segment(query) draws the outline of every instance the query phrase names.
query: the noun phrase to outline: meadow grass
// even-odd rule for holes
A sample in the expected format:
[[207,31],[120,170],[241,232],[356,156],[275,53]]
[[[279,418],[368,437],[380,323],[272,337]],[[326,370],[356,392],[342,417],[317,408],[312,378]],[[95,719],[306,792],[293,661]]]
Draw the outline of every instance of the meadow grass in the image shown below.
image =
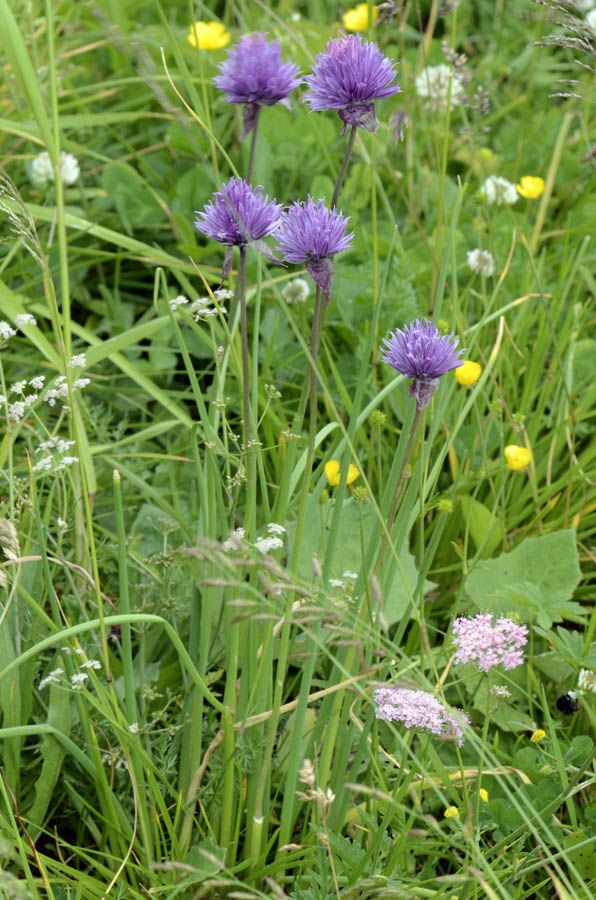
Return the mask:
[[[0,2],[3,255],[0,264],[0,545],[0,743],[0,896],[8,898],[292,898],[591,898],[596,888],[595,694],[596,368],[593,120],[595,39],[580,4],[524,0],[414,0],[381,6],[388,20],[371,23],[369,2],[362,33],[396,63],[400,93],[377,102],[378,132],[352,126],[345,136],[336,111],[310,111],[304,83],[291,94],[291,112],[277,104],[260,108],[257,129],[242,142],[242,110],[212,84],[220,65],[243,35],[265,31],[307,75],[330,38],[341,36],[344,5],[318,0],[161,3],[157,0]],[[223,247],[194,228],[195,216],[223,184],[252,170],[252,181],[281,204],[321,197],[350,217],[351,247],[335,257],[331,301],[327,306],[304,265],[279,266],[251,248],[236,254],[222,292]],[[479,379],[464,387],[449,370],[424,410],[408,393],[410,381],[383,360],[383,338],[419,318],[430,318],[480,366]],[[459,651],[453,622],[483,613],[528,628],[521,664],[480,667]],[[440,734],[388,719],[372,693],[381,687],[424,692],[456,721]],[[197,20],[222,23],[231,43],[218,49],[192,47],[188,27]],[[448,63],[453,70],[442,94],[429,97],[430,68]],[[491,203],[492,177],[506,178],[515,203]],[[544,179],[537,197],[524,197],[515,189],[525,175]],[[63,151],[75,157],[81,173],[60,169]],[[479,268],[467,256],[478,248],[493,257]],[[513,446],[520,466],[508,467],[504,448]]]

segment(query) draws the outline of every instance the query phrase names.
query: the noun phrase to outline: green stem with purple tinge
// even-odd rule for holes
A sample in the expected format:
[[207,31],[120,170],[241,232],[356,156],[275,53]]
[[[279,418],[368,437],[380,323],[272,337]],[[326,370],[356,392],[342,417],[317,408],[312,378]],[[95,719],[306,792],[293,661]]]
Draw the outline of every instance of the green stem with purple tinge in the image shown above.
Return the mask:
[[246,180],[249,184],[251,183],[254,165],[257,136],[260,112],[260,107],[257,106],[255,114],[254,124],[252,129],[249,155],[249,159]]

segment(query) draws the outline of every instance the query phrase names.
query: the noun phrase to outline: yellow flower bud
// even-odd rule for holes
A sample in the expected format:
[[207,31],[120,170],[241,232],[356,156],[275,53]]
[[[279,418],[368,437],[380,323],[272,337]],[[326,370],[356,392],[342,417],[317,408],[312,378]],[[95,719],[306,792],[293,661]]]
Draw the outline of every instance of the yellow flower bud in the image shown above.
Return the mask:
[[230,42],[230,35],[225,29],[223,23],[213,21],[209,22],[197,21],[190,26],[187,40],[192,47],[197,47],[201,50],[216,50],[224,47]]
[[[344,28],[348,31],[362,31],[367,29],[369,24],[368,3],[363,2],[356,5],[356,7],[347,11],[342,17],[342,23]],[[374,5],[372,9],[373,17],[373,24],[378,16],[378,10]]]
[[546,737],[546,733],[543,729],[538,729],[533,732],[530,739],[532,743],[536,743],[542,741]]
[[507,445],[504,450],[507,467],[513,471],[519,471],[525,468],[532,461],[532,453],[528,448],[516,445]]
[[449,818],[455,818],[460,819],[460,814],[458,808],[455,806],[451,806],[444,810],[444,817]]
[[545,185],[544,179],[538,176],[524,176],[520,179],[520,183],[516,185],[516,189],[521,196],[527,199],[535,199],[541,196],[544,191]]
[[482,788],[478,791],[480,799],[485,803],[488,803],[488,799],[489,799],[487,790]]
[[[336,460],[331,460],[325,464],[325,474],[329,483],[333,486],[337,486],[340,481],[340,463]],[[359,477],[360,473],[356,465],[350,464],[349,467],[347,479],[347,484],[350,484]]]
[[465,387],[469,387],[475,384],[478,380],[483,369],[479,363],[469,360],[464,360],[464,362],[453,371],[456,379],[459,384]]

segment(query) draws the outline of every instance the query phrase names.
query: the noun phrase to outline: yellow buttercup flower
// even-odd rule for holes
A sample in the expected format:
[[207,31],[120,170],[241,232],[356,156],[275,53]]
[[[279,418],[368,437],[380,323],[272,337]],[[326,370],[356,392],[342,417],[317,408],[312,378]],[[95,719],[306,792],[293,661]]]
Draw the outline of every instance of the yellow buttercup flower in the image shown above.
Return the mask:
[[[368,3],[364,2],[356,5],[356,7],[346,12],[342,17],[342,23],[345,29],[349,31],[362,31],[367,29],[369,24]],[[373,6],[372,11],[373,24],[378,16],[378,12],[377,8]]]
[[214,21],[210,22],[197,21],[189,27],[188,41],[192,47],[197,47],[201,50],[216,50],[225,47],[230,41],[230,34],[226,31],[225,27],[222,23]]
[[[325,474],[330,484],[334,486],[338,485],[340,481],[340,463],[336,460],[331,460],[325,464]],[[350,484],[358,478],[360,474],[358,468],[354,465],[350,463],[347,478],[347,484]]]
[[460,814],[458,808],[455,806],[451,806],[444,810],[444,817],[449,818],[455,818],[460,819]]
[[469,387],[475,384],[478,380],[483,369],[479,363],[469,360],[464,360],[464,362],[453,371],[456,379],[459,384],[465,387]]
[[480,798],[484,803],[488,803],[488,799],[489,799],[487,790],[481,788],[478,793]]
[[535,743],[543,740],[546,736],[546,732],[542,729],[538,729],[533,732],[530,739],[532,743]]
[[520,183],[516,185],[516,189],[521,196],[527,199],[535,199],[541,196],[545,188],[545,180],[538,176],[524,176],[520,179]]
[[505,447],[504,451],[507,467],[513,471],[520,471],[526,467],[532,461],[532,453],[528,448],[516,445],[509,445]]

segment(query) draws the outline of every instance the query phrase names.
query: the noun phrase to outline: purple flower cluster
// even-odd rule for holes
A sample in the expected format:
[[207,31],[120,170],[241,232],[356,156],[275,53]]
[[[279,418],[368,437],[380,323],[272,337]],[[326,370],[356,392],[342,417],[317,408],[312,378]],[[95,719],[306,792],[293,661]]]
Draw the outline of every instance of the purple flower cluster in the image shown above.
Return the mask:
[[429,403],[438,386],[438,378],[461,365],[461,355],[464,349],[457,349],[459,341],[453,334],[442,336],[435,324],[427,320],[417,319],[401,330],[397,330],[384,339],[384,351],[383,360],[404,376],[414,378],[408,393],[416,399],[418,410],[424,409]]
[[204,234],[229,247],[222,273],[223,281],[227,276],[231,267],[233,246],[245,247],[250,246],[274,259],[269,248],[262,239],[269,235],[279,227],[282,208],[275,200],[270,201],[267,195],[263,196],[262,188],[252,186],[242,179],[232,178],[227,184],[223,184],[206,205],[202,211],[196,213],[195,227]]
[[468,715],[459,709],[447,709],[431,694],[425,691],[402,688],[379,688],[374,691],[373,698],[378,707],[376,711],[376,717],[388,721],[400,721],[409,729],[421,729],[441,737],[455,739],[460,747],[463,743],[463,725],[470,722]]
[[340,252],[349,248],[353,238],[353,233],[346,234],[348,219],[334,209],[329,211],[322,198],[315,204],[310,195],[306,202],[296,202],[288,209],[276,234],[277,247],[287,263],[306,263],[307,270],[329,303],[333,274],[333,263],[331,257]]
[[376,44],[363,41],[359,35],[347,35],[327,42],[326,51],[317,55],[312,72],[305,80],[309,88],[305,98],[313,111],[336,109],[345,126],[342,133],[350,126],[358,126],[369,132],[376,132],[378,125],[375,110],[374,101],[400,92],[399,86],[390,84],[395,79],[394,63],[382,54]]
[[502,664],[505,670],[511,670],[524,663],[523,648],[528,640],[528,628],[524,625],[518,625],[510,618],[499,618],[492,625],[493,614],[479,615],[472,618],[461,617],[455,620],[452,627],[453,641],[456,647],[455,664],[473,662],[480,670],[487,672],[495,666]]
[[214,78],[213,83],[226,94],[227,102],[245,105],[243,138],[253,129],[259,107],[280,104],[289,107],[288,95],[301,83],[298,73],[298,67],[291,61],[282,62],[281,48],[278,42],[274,41],[267,42],[265,34],[254,32],[250,35],[244,35],[237,46],[228,51],[227,59],[219,65],[220,74]]

